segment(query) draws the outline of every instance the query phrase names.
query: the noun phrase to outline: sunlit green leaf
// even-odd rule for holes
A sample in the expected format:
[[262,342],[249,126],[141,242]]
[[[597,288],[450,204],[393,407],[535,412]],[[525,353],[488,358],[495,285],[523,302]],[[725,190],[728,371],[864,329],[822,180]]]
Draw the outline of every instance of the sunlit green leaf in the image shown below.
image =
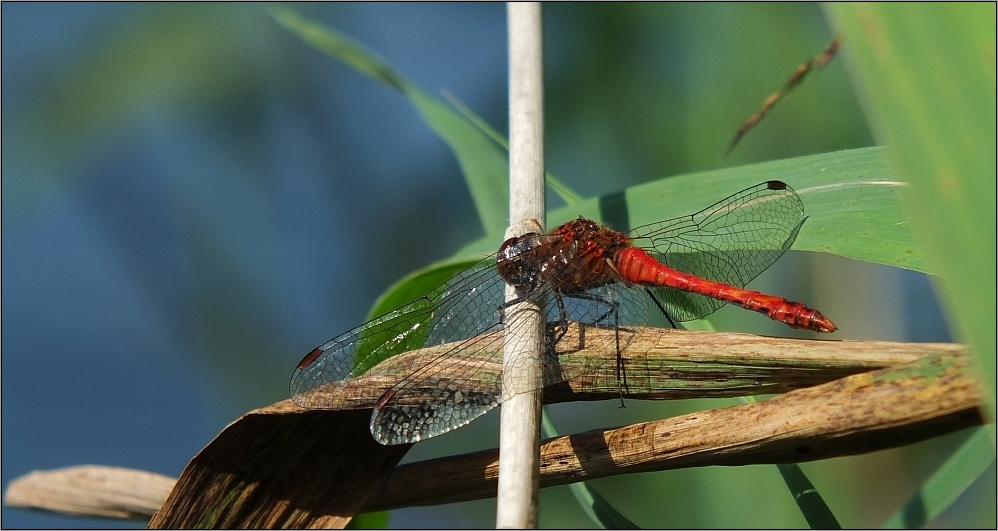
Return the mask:
[[[580,215],[601,221],[622,230],[632,227],[693,213],[737,191],[766,180],[779,179],[791,185],[802,198],[808,218],[794,244],[794,250],[825,252],[860,260],[927,272],[927,268],[910,228],[910,222],[901,204],[900,192],[906,185],[894,179],[890,171],[886,148],[863,148],[665,178],[633,187],[621,193],[589,200],[555,210],[548,215],[551,227]],[[455,256],[470,256],[496,249],[502,240],[501,233],[487,236],[461,249]]]
[[783,160],[665,178],[633,187],[617,195],[606,196],[556,210],[548,215],[552,227],[581,215],[608,223],[620,230],[694,213],[733,193],[767,180],[783,180],[801,195],[808,218],[792,247],[796,250],[826,252],[855,259],[921,271],[927,270],[909,227],[909,221],[900,204],[899,193],[905,185],[892,177],[884,148],[864,148]]
[[400,353],[417,349],[422,346],[429,332],[428,324],[432,315],[432,304],[436,298],[421,298],[445,283],[457,273],[471,266],[476,262],[458,261],[447,261],[416,272],[399,281],[376,302],[369,317],[372,324],[360,332],[357,339],[354,374],[362,374],[386,359]]
[[369,513],[360,513],[353,517],[346,527],[348,529],[383,529],[388,527],[390,513],[387,511],[380,511]]
[[457,258],[440,262],[414,272],[401,279],[389,288],[375,303],[370,313],[369,318],[381,315],[412,301],[428,293],[434,288],[444,283],[454,275],[477,262],[480,257],[474,257],[470,259],[463,259]]

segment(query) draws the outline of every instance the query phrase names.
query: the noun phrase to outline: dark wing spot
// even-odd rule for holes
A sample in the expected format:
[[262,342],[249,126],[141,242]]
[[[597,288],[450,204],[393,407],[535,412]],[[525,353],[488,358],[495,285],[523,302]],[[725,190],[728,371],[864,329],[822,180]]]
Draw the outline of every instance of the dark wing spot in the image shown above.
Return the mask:
[[397,389],[391,389],[387,391],[380,397],[375,406],[375,409],[379,409],[383,408],[386,404],[388,402],[395,396],[398,391]]
[[316,348],[311,351],[302,359],[298,365],[297,369],[304,369],[313,363],[322,352],[319,348]]
[[786,183],[778,180],[771,180],[766,182],[767,188],[771,190],[785,190],[787,187]]

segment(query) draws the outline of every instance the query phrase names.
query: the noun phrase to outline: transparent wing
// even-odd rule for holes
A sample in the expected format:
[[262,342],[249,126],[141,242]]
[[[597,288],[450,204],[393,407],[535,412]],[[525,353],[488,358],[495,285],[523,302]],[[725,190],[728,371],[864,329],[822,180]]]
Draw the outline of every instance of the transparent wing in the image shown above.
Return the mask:
[[[462,272],[426,296],[337,337],[315,349],[301,361],[291,381],[292,398],[300,406],[316,409],[342,407],[349,385],[366,385],[354,379],[361,375],[374,376],[395,384],[376,402],[371,421],[371,432],[382,444],[405,444],[438,435],[469,423],[512,395],[512,391],[503,389],[502,356],[506,334],[519,338],[522,334],[504,323],[505,284],[496,270],[493,256]],[[541,381],[527,386],[531,390],[599,370],[611,356],[588,356],[563,366],[558,357],[586,347],[614,353],[630,341],[630,333],[617,327],[644,323],[647,319],[647,298],[641,291],[613,283],[579,294],[561,295],[559,287],[548,282],[526,296],[527,300],[545,305],[545,361]],[[603,331],[589,333],[584,346],[582,333],[569,342],[564,325],[569,322],[586,323]],[[551,236],[544,236],[546,243],[551,244]]]
[[[635,245],[644,248],[658,260],[672,268],[704,278],[740,287],[744,286],[775,262],[792,245],[805,219],[802,201],[791,187],[780,181],[768,181],[739,192],[692,215],[638,227],[628,233]],[[726,303],[718,300],[669,288],[653,288],[653,293],[666,307],[671,317],[680,321],[695,320],[709,315]]]
[[[513,339],[524,336],[519,329],[523,322],[513,319],[507,327],[497,305],[491,313],[456,305],[449,314],[453,322],[463,322],[471,313],[482,320],[480,335],[463,341],[452,349],[433,355],[419,367],[407,367],[409,375],[386,393],[386,400],[375,408],[371,421],[371,433],[382,444],[410,443],[438,435],[468,424],[514,394],[512,390],[504,388],[502,374],[502,357],[507,334]],[[630,331],[616,328],[620,326],[641,324],[647,321],[648,299],[641,291],[616,284],[607,285],[575,296],[558,296],[557,286],[545,284],[527,297],[530,302],[543,303],[545,310],[545,356],[541,381],[517,387],[526,390],[555,384],[605,368],[611,356],[594,356],[574,359],[571,364],[561,365],[560,357],[586,347],[614,353],[625,347],[631,338]],[[589,345],[580,344],[581,334],[572,345],[558,327],[566,321],[584,323],[614,332],[587,334]]]
[[[381,444],[399,444],[415,442],[465,425],[497,405],[501,387],[501,356],[503,327],[500,308],[505,301],[505,283],[495,270],[495,263],[493,259],[486,264],[479,264],[484,269],[460,274],[444,286],[435,302],[425,347],[410,356],[393,358],[384,363],[387,372],[399,375],[398,383],[386,392],[373,411],[371,421],[371,433]],[[455,342],[455,346],[443,349],[432,347]]]
[[446,283],[413,302],[374,319],[326,342],[310,352],[299,364],[291,379],[291,397],[297,405],[311,409],[335,409],[343,406],[344,388],[350,385],[351,380],[378,366],[378,374],[397,379],[407,376],[406,367],[381,363],[401,353],[439,344],[474,337],[489,325],[466,315],[464,319],[456,319],[454,308],[470,297],[486,308],[502,303],[502,279],[495,273],[494,257],[489,257],[460,273]]
[[[508,345],[517,349],[516,340],[527,335],[518,327],[529,326],[526,322],[512,318],[507,321],[503,314],[511,309],[502,304],[506,284],[500,281],[467,289],[462,281],[457,281],[462,297],[453,297],[447,291],[429,337],[452,341],[451,328],[466,329],[466,323],[477,323],[476,336],[467,338],[463,333],[458,344],[441,352],[429,347],[404,370],[408,375],[389,391],[375,409],[371,419],[371,432],[377,440],[385,444],[402,444],[436,436],[467,424],[490,410],[514,394],[512,389],[504,388],[502,373],[503,349]],[[648,299],[642,292],[617,284],[606,285],[578,294],[565,294],[549,281],[523,297],[527,301],[543,305],[545,326],[544,366],[540,382],[517,385],[516,389],[533,390],[540,386],[548,386],[600,370],[612,356],[577,356],[568,364],[561,364],[561,357],[584,348],[596,348],[606,353],[615,353],[626,346],[632,337],[628,330],[621,331],[620,326],[645,323],[648,316]],[[583,335],[579,333],[572,337],[565,333],[567,323],[582,323],[604,329],[604,333],[588,333],[588,345],[583,344]],[[546,236],[551,252],[560,255],[575,247],[559,247]],[[490,304],[475,304],[475,298],[489,299]]]

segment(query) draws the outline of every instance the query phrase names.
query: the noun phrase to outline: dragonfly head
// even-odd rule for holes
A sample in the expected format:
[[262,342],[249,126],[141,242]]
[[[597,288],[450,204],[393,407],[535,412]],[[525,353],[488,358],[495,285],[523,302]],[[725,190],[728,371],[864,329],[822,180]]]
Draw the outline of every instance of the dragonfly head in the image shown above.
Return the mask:
[[521,236],[510,238],[501,245],[497,254],[497,269],[499,273],[506,282],[521,292],[528,293],[534,291],[538,284],[543,261],[536,260],[532,255],[537,254],[530,252],[540,246],[537,233],[528,233]]

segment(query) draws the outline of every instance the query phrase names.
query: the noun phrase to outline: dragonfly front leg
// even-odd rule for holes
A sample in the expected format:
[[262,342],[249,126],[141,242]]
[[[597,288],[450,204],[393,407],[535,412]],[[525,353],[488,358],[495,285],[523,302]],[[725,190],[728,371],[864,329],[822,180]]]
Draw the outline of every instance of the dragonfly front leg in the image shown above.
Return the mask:
[[499,323],[505,325],[506,316],[505,313],[506,309],[514,305],[524,302],[529,298],[520,296],[513,299],[504,303],[497,307],[497,311],[499,312]]
[[[623,392],[627,387],[626,372],[624,369],[620,338],[619,311],[620,303],[613,300],[608,297],[592,293],[584,292],[565,296],[577,299],[592,301],[607,306],[607,310],[593,320],[593,325],[599,325],[612,315],[616,358],[616,375],[621,403],[621,407],[625,407],[623,399]],[[581,323],[580,325],[580,338],[581,336]]]

